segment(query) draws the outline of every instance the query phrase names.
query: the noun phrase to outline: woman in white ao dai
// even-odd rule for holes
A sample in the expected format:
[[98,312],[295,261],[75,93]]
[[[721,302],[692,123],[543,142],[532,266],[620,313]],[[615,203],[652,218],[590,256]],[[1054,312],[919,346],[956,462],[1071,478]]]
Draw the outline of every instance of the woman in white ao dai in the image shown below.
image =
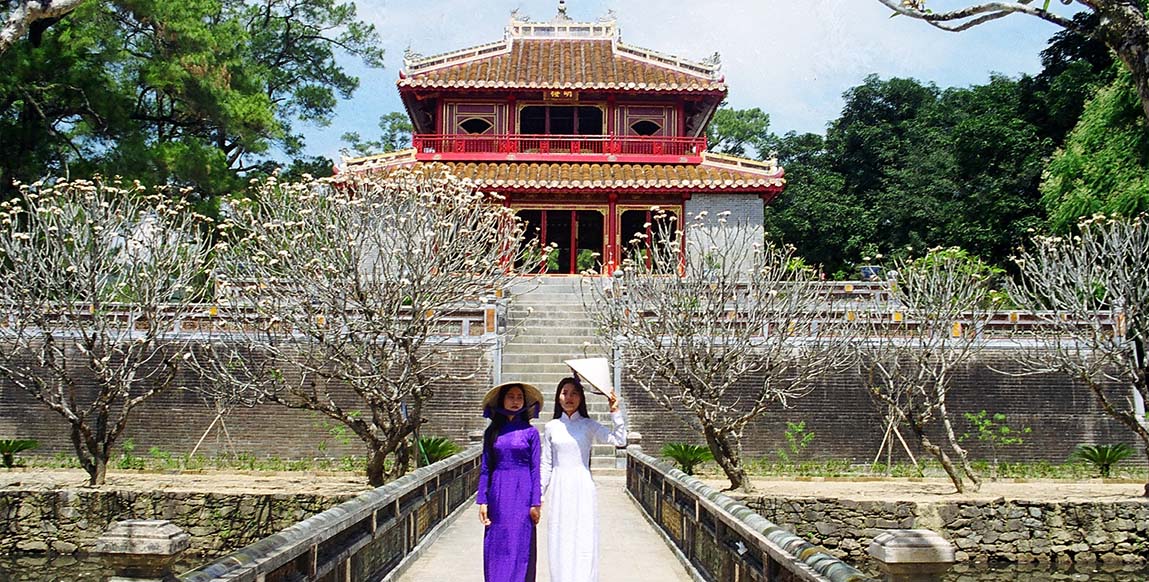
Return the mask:
[[587,416],[584,389],[575,378],[565,378],[560,382],[555,398],[556,402],[554,419],[546,423],[542,438],[541,478],[548,524],[548,557],[551,582],[596,582],[598,578],[598,521],[596,489],[589,470],[591,447],[596,441],[624,447],[626,443],[626,427],[615,395],[610,395],[609,400],[613,429],[609,430]]

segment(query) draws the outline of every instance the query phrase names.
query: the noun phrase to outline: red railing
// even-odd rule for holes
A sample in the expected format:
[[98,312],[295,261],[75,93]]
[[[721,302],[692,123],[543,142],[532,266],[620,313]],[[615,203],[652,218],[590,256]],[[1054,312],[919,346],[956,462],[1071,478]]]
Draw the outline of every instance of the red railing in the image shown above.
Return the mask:
[[574,156],[589,162],[593,158],[601,158],[605,161],[631,161],[665,157],[699,159],[706,148],[706,137],[623,136],[601,135],[538,135],[516,134],[499,135],[437,134],[416,134],[412,141],[419,159],[512,159],[523,160],[537,157],[541,160],[553,160]]

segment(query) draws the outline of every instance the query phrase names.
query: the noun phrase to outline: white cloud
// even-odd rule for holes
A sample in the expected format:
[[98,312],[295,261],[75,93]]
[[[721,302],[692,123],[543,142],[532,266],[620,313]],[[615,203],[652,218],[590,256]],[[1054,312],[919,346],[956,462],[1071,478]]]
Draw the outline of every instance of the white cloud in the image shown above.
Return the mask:
[[[890,18],[888,10],[875,0],[715,0],[706,2],[675,0],[570,0],[567,13],[577,20],[594,20],[613,8],[619,20],[625,43],[699,60],[717,51],[721,54],[732,105],[739,108],[760,107],[771,115],[773,131],[823,131],[826,124],[837,117],[842,105],[841,94],[873,72],[882,77],[907,76],[944,86],[963,86],[985,82],[992,71],[1012,75],[1040,71],[1039,53],[1057,28],[1032,18],[1015,16],[960,34],[942,32],[907,18]],[[427,1],[357,0],[361,17],[376,25],[387,49],[387,68],[381,71],[354,67],[364,84],[351,102],[341,104],[334,124],[327,128],[311,128],[307,133],[310,150],[337,158],[338,136],[349,129],[373,136],[379,115],[403,109],[394,86],[406,47],[428,55],[501,39],[512,8],[539,21],[552,18],[557,2],[550,0],[453,0]]]

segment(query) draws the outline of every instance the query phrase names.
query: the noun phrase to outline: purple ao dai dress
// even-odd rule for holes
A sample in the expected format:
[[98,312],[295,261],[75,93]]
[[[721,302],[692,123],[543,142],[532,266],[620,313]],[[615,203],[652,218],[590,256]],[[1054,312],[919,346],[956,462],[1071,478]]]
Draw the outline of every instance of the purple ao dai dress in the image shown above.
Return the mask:
[[486,582],[534,582],[536,578],[536,557],[535,527],[530,517],[530,507],[541,505],[540,470],[540,436],[538,430],[519,417],[501,427],[493,446],[496,459],[493,465],[489,464],[486,453],[482,457],[476,503],[488,505],[488,516],[491,522],[484,533],[484,573]]
[[548,557],[550,568],[550,582],[598,582],[598,526],[597,493],[589,469],[591,446],[596,442],[626,446],[626,431],[623,413],[614,411],[611,415],[613,429],[608,429],[592,419],[576,414],[572,417],[565,414],[545,424],[541,465],[543,489],[547,492],[546,519],[548,523]]

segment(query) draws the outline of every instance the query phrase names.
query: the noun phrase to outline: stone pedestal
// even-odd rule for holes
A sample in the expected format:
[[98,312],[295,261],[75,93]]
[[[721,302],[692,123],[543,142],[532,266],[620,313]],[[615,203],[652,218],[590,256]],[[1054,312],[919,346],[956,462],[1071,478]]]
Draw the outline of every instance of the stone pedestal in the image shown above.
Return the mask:
[[896,529],[887,531],[875,537],[868,548],[868,554],[878,562],[888,582],[933,582],[940,581],[943,575],[955,561],[955,553],[952,545],[940,535],[930,530],[920,529]]
[[107,582],[171,582],[177,580],[170,568],[180,553],[190,547],[190,535],[167,520],[127,520],[115,523],[94,542],[91,552],[102,554],[116,573]]

